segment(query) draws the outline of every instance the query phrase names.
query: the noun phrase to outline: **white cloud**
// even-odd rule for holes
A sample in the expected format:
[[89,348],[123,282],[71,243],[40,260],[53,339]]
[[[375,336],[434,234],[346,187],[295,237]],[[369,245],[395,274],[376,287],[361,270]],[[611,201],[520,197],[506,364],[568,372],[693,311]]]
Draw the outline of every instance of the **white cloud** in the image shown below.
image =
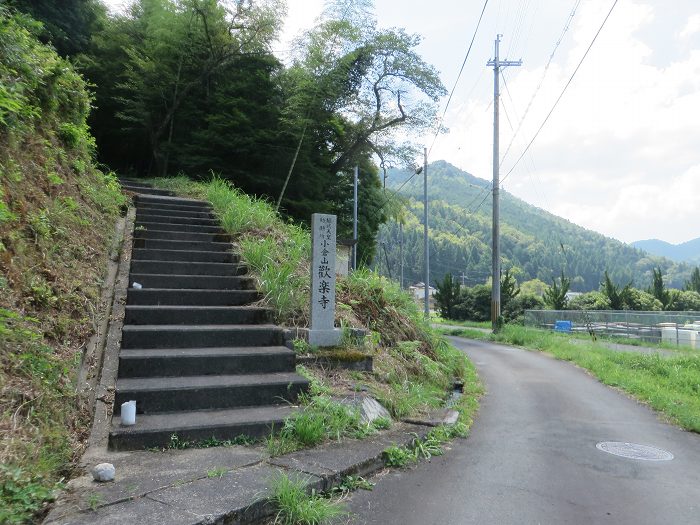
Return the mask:
[[[557,108],[533,146],[534,172],[526,157],[505,182],[505,188],[525,200],[586,227],[625,241],[656,237],[676,243],[699,236],[700,212],[694,187],[700,188],[700,128],[697,121],[700,114],[700,50],[692,50],[676,61],[651,64],[652,49],[641,37],[642,29],[654,28],[658,20],[652,4],[663,10],[661,2],[622,0]],[[609,7],[609,2],[600,0],[583,4],[572,29],[574,45],[551,66],[547,79],[501,171],[504,176],[532,137],[583,54]],[[452,137],[443,140],[439,153],[480,177],[491,178],[491,114],[486,100],[467,103],[475,107],[469,120],[458,117],[452,125]],[[504,94],[503,101],[508,112],[523,111],[542,74],[542,68],[529,69],[526,60],[523,67],[510,71],[509,89],[515,104]],[[501,121],[502,154],[510,140],[511,133],[502,112]],[[470,147],[455,151],[458,141]]]
[[700,14],[694,14],[689,18],[685,27],[681,31],[678,36],[682,40],[686,40],[700,32]]

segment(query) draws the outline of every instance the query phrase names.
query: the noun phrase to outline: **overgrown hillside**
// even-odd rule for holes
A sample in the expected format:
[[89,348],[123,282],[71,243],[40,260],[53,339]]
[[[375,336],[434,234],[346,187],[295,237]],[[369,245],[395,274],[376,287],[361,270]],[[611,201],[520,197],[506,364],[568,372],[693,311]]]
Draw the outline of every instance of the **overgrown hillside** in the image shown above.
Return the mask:
[[[657,267],[662,268],[668,287],[682,288],[692,269],[686,264],[676,263],[664,258],[650,255],[643,251],[584,228],[530,205],[502,190],[501,195],[501,245],[504,269],[510,269],[520,282],[536,278],[548,283],[563,272],[570,278],[572,291],[588,291],[597,289],[606,269],[613,281],[624,284],[632,280],[637,287],[647,287],[651,281],[652,270]],[[465,271],[468,285],[484,283],[491,273],[491,202],[488,182],[464,172],[444,161],[429,165],[429,193],[431,273],[436,281],[449,272],[461,280],[461,273]],[[404,234],[405,285],[423,280],[423,177],[415,177],[401,189],[401,194],[409,196]],[[380,231],[380,240],[385,241],[391,272],[395,278],[399,270],[399,227],[397,223],[388,223]],[[395,170],[389,173],[388,182],[392,189],[398,189],[410,176],[408,172]],[[374,264],[386,274],[386,262],[382,253],[381,261],[378,257]]]
[[89,426],[90,412],[76,394],[76,372],[88,339],[98,323],[100,288],[115,223],[124,200],[114,177],[98,171],[93,164],[93,142],[85,122],[91,104],[84,82],[70,64],[36,39],[41,26],[25,17],[12,16],[0,6],[0,362],[0,523],[23,523],[40,512],[58,482],[69,475]]

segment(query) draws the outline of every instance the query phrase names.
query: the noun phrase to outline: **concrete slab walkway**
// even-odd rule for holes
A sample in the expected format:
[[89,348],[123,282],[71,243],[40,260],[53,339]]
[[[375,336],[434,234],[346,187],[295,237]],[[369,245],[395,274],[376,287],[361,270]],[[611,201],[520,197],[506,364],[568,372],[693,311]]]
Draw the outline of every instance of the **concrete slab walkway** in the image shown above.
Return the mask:
[[302,478],[309,489],[326,490],[339,485],[348,474],[366,476],[384,468],[383,451],[391,445],[408,445],[416,435],[423,438],[432,427],[397,422],[391,429],[363,440],[345,440],[272,458],[268,456],[263,446],[246,447],[240,446],[158,451],[97,452],[84,458],[86,471],[90,466],[103,462],[113,463],[116,469],[115,482],[96,483],[88,473],[71,481],[68,489],[43,523],[54,525],[75,525],[90,524],[103,525],[135,523],[140,524],[199,525],[220,523],[235,524],[253,523],[273,514],[274,509],[269,500],[269,486],[279,474]]

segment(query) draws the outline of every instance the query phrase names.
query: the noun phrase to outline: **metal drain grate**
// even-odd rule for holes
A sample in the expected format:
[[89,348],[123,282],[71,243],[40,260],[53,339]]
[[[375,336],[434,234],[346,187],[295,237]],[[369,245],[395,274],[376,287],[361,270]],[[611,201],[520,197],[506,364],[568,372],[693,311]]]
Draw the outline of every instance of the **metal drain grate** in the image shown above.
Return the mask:
[[674,459],[673,454],[667,451],[655,447],[633,443],[621,442],[601,442],[596,445],[596,449],[621,457],[632,459],[648,461],[668,461]]

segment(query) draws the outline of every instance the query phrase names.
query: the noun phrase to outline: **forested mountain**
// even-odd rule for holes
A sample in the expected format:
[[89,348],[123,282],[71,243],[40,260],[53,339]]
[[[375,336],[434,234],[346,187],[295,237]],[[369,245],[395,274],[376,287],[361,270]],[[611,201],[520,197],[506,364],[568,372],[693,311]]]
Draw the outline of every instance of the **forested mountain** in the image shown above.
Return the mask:
[[696,263],[700,262],[700,237],[686,242],[675,245],[662,240],[654,239],[638,241],[632,243],[633,246],[649,253],[667,258],[677,262],[689,262]]
[[[503,269],[510,269],[520,282],[536,278],[548,283],[563,272],[570,278],[572,291],[587,291],[597,289],[606,269],[614,282],[625,284],[631,281],[638,287],[647,287],[651,281],[653,267],[662,268],[668,286],[682,288],[692,269],[686,264],[679,264],[664,258],[650,255],[643,251],[584,228],[530,205],[502,190],[501,195],[501,244]],[[490,183],[464,172],[444,161],[438,161],[429,165],[429,207],[431,284],[449,272],[462,281],[462,271],[467,285],[483,283],[489,278],[491,270],[491,206]],[[408,200],[403,232],[404,244],[404,285],[423,280],[423,176],[419,175],[410,179],[400,191]],[[400,236],[398,222],[390,222],[381,228],[379,241],[385,243],[386,253],[375,259],[375,266],[386,274],[387,259],[394,279],[399,275]],[[410,178],[410,171],[391,170],[387,179],[387,191],[401,187]]]

